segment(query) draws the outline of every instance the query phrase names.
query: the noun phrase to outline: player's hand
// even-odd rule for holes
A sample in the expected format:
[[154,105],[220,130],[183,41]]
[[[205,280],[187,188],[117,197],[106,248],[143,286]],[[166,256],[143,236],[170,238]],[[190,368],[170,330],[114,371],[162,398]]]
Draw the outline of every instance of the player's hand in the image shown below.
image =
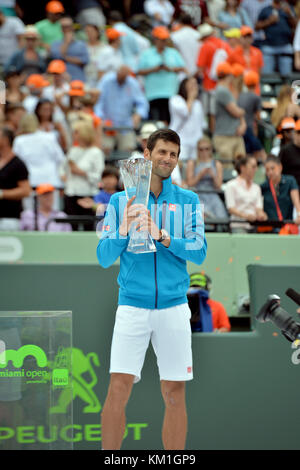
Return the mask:
[[136,197],[137,196],[132,196],[132,198],[128,201],[124,210],[122,222],[119,228],[119,234],[126,237],[128,234],[133,223],[137,221],[141,214],[145,213],[147,210],[145,206],[141,204],[133,204],[133,202]]
[[139,218],[139,221],[137,227],[137,231],[141,232],[145,232],[148,231],[154,240],[158,240],[161,236],[161,234],[160,230],[155,223],[151,217],[150,212],[148,209],[145,214],[144,212]]

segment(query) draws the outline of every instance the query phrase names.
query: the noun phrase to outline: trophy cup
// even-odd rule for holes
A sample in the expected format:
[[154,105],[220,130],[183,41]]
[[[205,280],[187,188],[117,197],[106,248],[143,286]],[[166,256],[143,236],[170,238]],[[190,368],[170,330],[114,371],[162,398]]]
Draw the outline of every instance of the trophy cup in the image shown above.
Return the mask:
[[[126,160],[120,161],[120,170],[125,189],[127,200],[128,200],[135,195],[134,204],[142,204],[147,208],[149,196],[150,185],[152,165],[152,162],[141,157],[142,158],[133,158]],[[137,222],[131,226],[129,234],[130,236],[130,240],[128,244],[127,251],[137,254],[141,253],[156,252],[156,246],[151,236],[148,231],[140,232],[136,231]]]

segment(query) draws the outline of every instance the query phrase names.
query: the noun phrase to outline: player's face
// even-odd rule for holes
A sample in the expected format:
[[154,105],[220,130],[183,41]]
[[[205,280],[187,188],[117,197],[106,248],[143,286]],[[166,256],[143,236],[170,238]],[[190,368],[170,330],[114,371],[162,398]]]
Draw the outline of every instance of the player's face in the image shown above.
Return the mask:
[[178,162],[179,150],[179,146],[175,143],[160,139],[156,142],[155,146],[151,152],[146,147],[144,154],[145,158],[152,161],[152,173],[162,178],[162,179],[166,179],[170,177],[172,173]]

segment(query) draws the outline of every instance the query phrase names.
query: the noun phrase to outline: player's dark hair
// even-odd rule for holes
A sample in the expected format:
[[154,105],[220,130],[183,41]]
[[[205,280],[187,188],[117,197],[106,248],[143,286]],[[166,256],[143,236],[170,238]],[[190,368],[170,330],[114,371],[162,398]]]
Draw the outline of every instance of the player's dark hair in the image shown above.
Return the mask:
[[151,134],[148,139],[147,142],[147,148],[148,148],[150,152],[152,152],[158,140],[162,140],[166,142],[171,142],[176,144],[179,146],[179,150],[178,155],[179,157],[180,149],[180,138],[178,134],[174,131],[170,129],[159,129]]
[[266,159],[265,163],[272,162],[277,164],[278,165],[282,164],[281,163],[280,158],[272,154],[269,154]]

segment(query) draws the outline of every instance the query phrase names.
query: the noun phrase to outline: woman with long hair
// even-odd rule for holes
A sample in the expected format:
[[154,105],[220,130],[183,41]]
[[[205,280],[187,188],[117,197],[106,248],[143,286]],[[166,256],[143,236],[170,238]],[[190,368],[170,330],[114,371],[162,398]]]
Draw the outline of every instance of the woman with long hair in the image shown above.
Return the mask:
[[246,233],[254,230],[248,222],[261,221],[267,220],[267,216],[263,209],[263,200],[260,186],[254,182],[254,179],[257,168],[257,162],[255,157],[251,155],[241,155],[236,160],[235,168],[238,174],[238,176],[227,183],[224,190],[226,207],[231,216],[231,220],[243,220],[246,222],[236,223],[232,224],[232,232],[239,232]]
[[202,204],[204,204],[204,213],[207,218],[214,218],[227,219],[228,215],[224,205],[218,194],[223,182],[223,168],[221,163],[213,158],[213,149],[211,140],[207,137],[202,137],[197,144],[197,160],[189,160],[187,164],[186,176],[186,180],[189,187],[193,187],[195,192],[199,195],[199,199]]
[[186,78],[181,82],[178,93],[170,98],[169,103],[169,107],[171,119],[169,127],[180,135],[181,143],[180,161],[186,161],[190,159],[196,160],[197,156],[197,142],[203,135],[203,131],[205,124],[205,119],[202,104],[198,97],[199,92],[197,80],[192,76],[191,78]]
[[287,84],[282,86],[279,92],[277,100],[277,104],[271,114],[271,121],[274,127],[278,130],[281,122],[285,117],[291,117],[296,120],[300,119],[300,107],[292,101],[292,97],[294,90],[290,85]]
[[37,116],[39,123],[39,129],[43,130],[43,131],[51,133],[55,137],[65,153],[67,150],[67,141],[66,134],[63,127],[61,123],[57,122],[54,122],[53,118],[54,108],[54,103],[49,100],[45,99],[41,99],[37,104],[35,111],[35,115]]
[[225,30],[236,28],[240,29],[243,25],[252,26],[251,21],[249,17],[247,12],[242,8],[240,0],[227,0],[224,9],[219,13],[218,18],[219,23],[218,26],[222,31]]

